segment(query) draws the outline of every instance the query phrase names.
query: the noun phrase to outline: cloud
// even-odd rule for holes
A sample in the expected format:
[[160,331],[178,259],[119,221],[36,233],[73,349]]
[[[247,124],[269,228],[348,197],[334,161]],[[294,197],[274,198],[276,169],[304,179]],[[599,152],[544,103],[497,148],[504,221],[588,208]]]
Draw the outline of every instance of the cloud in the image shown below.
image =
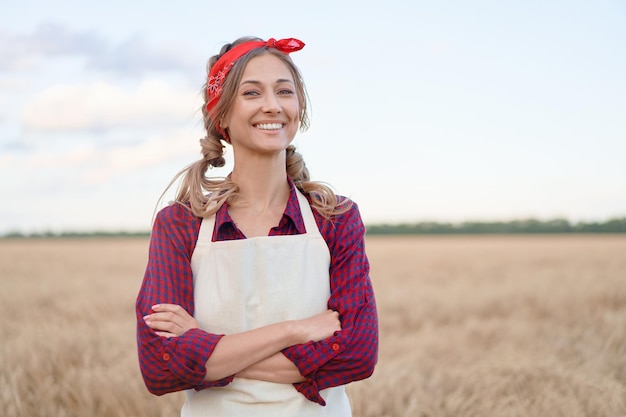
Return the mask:
[[5,74],[0,80],[0,91],[14,92],[27,89],[32,83],[26,76],[19,74]]
[[113,44],[107,39],[92,31],[75,32],[62,25],[51,23],[45,23],[37,27],[32,33],[24,35],[9,34],[0,32],[0,70],[18,71],[36,67],[41,57],[84,57],[87,69],[103,70],[130,75],[138,75],[151,71],[181,71],[186,73],[197,69],[197,63],[191,62],[180,46],[155,48],[145,42],[142,37],[136,36],[118,44]]
[[[160,194],[176,172],[187,164],[200,158],[198,135],[186,128],[173,128],[147,134],[141,142],[104,147],[92,142],[86,141],[67,149],[60,149],[56,144],[40,143],[27,151],[0,151],[0,166],[6,178],[0,182],[0,194],[5,197],[0,215],[0,231],[48,229],[58,223],[59,230],[83,223],[86,228],[94,228],[96,223],[104,220],[113,222],[107,226],[117,228],[128,220],[128,228],[148,224],[155,204]],[[66,214],[75,212],[74,207],[87,206],[95,208],[78,216]],[[45,201],[47,215],[41,216],[41,201]],[[104,214],[97,211],[97,206],[106,208]],[[130,204],[126,208],[120,209],[125,204]]]
[[90,167],[82,180],[91,185],[103,184],[118,176],[131,172],[145,172],[149,168],[163,166],[174,160],[183,159],[187,163],[200,158],[199,146],[189,141],[189,132],[180,131],[170,131],[168,135],[155,137],[136,145],[126,145],[100,151],[90,159]]
[[147,135],[140,142],[128,144],[118,144],[113,146],[101,147],[94,143],[85,142],[78,147],[63,149],[42,144],[25,152],[16,151],[0,153],[0,164],[5,172],[11,173],[12,180],[2,184],[1,189],[21,187],[29,183],[39,192],[53,191],[82,189],[88,187],[107,185],[111,180],[130,173],[136,176],[145,176],[149,178],[151,169],[162,167],[180,160],[180,169],[185,164],[200,158],[199,146],[196,137],[200,136],[186,128],[175,128]]
[[96,54],[89,54],[87,61],[87,68],[102,70],[108,70],[130,74],[141,74],[148,71],[169,71],[169,70],[189,72],[197,72],[198,66],[187,59],[177,50],[173,48],[161,48],[157,50],[153,50],[139,37],[134,37],[118,45],[114,45],[104,53]]
[[152,127],[156,125],[177,124],[198,116],[197,113],[201,100],[198,92],[188,89],[181,90],[161,79],[150,79],[142,82],[133,90],[102,81],[83,84],[59,85],[48,88],[27,103],[23,111],[23,128],[28,131],[105,131],[117,128],[140,127]]
[[[29,87],[29,82],[26,77],[18,75],[7,75],[0,78],[0,122],[10,118],[10,114],[12,110],[14,111],[16,107],[14,100],[16,96]],[[2,137],[0,141],[6,140],[6,137]],[[8,106],[10,102],[12,106]]]

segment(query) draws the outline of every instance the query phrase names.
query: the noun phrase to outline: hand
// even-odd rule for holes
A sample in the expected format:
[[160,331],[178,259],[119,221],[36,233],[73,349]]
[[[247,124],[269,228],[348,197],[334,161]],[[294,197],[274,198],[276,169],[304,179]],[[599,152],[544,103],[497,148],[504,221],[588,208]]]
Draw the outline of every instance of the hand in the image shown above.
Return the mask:
[[143,317],[147,326],[154,330],[157,335],[167,337],[177,337],[182,335],[189,330],[195,328],[199,328],[198,322],[183,308],[179,305],[173,304],[157,304],[151,307],[154,312]]
[[341,323],[339,319],[339,312],[330,309],[324,312],[306,319],[296,321],[301,335],[301,343],[306,343],[310,341],[319,341],[327,338],[333,335],[337,331],[341,331]]

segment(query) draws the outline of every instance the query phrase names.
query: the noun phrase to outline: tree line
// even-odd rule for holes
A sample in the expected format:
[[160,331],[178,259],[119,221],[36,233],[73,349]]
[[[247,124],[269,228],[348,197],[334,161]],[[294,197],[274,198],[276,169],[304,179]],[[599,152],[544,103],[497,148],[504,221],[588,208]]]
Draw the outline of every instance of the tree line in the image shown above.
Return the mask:
[[[367,225],[367,235],[420,235],[443,234],[548,234],[603,233],[626,233],[626,217],[612,219],[602,222],[582,222],[574,223],[564,219],[540,220],[532,219],[505,221],[468,221],[459,223],[439,222],[425,222],[390,224],[375,224]],[[87,237],[96,238],[145,237],[150,235],[150,231],[80,231],[48,232],[31,233],[11,232],[0,236],[0,238],[83,238]]]
[[458,223],[434,222],[407,223],[397,224],[375,224],[367,227],[367,233],[371,235],[402,235],[425,234],[556,234],[579,233],[626,233],[626,217],[612,219],[602,222],[583,222],[573,223],[565,219],[540,220],[532,219],[505,221],[470,221]]

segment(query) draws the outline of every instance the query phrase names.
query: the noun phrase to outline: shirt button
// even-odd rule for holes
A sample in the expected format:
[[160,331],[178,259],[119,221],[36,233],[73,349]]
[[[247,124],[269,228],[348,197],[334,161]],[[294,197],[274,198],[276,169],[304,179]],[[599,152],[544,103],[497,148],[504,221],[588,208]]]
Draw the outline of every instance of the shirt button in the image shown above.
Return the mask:
[[169,353],[164,353],[162,356],[163,360],[165,361],[169,361],[171,357]]
[[337,343],[333,343],[332,346],[331,345],[333,351],[338,351],[340,347],[341,346]]

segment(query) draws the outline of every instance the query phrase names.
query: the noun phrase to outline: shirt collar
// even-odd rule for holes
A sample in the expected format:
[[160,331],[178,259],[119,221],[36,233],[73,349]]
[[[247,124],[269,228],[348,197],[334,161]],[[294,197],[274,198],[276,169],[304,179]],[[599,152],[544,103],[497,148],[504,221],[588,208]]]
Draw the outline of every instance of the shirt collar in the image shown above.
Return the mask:
[[306,233],[306,229],[303,218],[297,194],[296,188],[292,180],[288,176],[288,181],[290,188],[290,193],[286,208],[282,218],[286,217],[290,218],[292,222],[300,235]]
[[[285,221],[291,221],[295,227],[299,234],[305,234],[306,230],[300,208],[295,186],[292,180],[288,176],[287,180],[290,188],[289,198],[284,212],[278,226],[282,227]],[[215,215],[215,223],[214,227],[217,231],[224,225],[228,223],[234,225],[234,222],[228,212],[227,204],[223,204],[218,210]]]

